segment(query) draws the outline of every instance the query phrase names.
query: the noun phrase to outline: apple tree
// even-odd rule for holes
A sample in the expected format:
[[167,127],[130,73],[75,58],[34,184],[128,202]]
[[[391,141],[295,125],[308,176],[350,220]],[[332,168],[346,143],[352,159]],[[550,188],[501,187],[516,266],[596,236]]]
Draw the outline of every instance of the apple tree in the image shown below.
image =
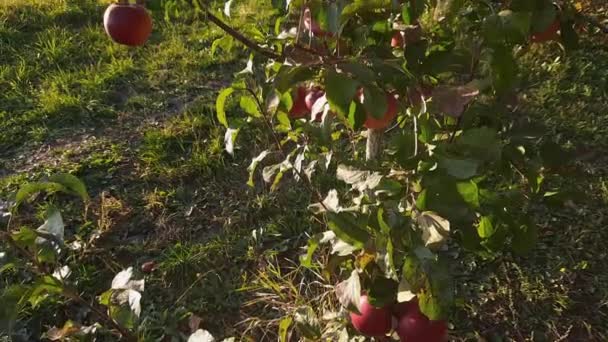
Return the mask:
[[[220,9],[202,0],[164,0],[168,18],[183,6],[194,10],[195,15],[220,27],[226,33],[211,45],[212,51],[242,49],[249,51],[246,65],[216,99],[217,120],[225,127],[225,150],[232,155],[239,145],[246,145],[243,130],[264,128],[270,143],[250,162],[248,184],[253,187],[260,176],[274,192],[290,178],[312,194],[316,201],[309,204],[310,212],[326,226],[326,231],[313,233],[299,260],[304,267],[325,269],[335,283],[335,293],[343,309],[334,323],[319,327],[312,308],[299,308],[281,329],[288,329],[292,321],[300,337],[311,339],[338,340],[355,332],[380,339],[391,335],[404,341],[445,341],[454,297],[453,267],[465,252],[487,260],[508,253],[523,255],[533,247],[538,232],[529,208],[563,195],[547,181],[563,166],[567,153],[536,129],[528,118],[512,116],[520,74],[518,59],[535,44],[553,44],[567,50],[576,48],[575,7],[567,1],[556,3],[546,0],[475,1],[471,0],[273,0],[275,25],[267,30],[254,25],[243,25],[237,30],[230,23],[231,0]],[[136,339],[130,330],[141,311],[139,304],[144,281],[132,280],[131,268],[117,274],[107,292],[93,305],[70,286],[65,260],[78,261],[64,246],[61,215],[51,210],[41,228],[2,234],[2,238],[33,261],[37,284],[20,288],[15,303],[22,305],[25,299],[35,304],[49,293],[85,304],[100,317],[103,324],[129,340]],[[106,31],[117,42],[133,46],[145,43],[153,26],[143,6],[122,1],[109,7],[104,20]],[[75,194],[89,201],[83,183],[62,174],[47,182],[23,186],[21,202],[40,192]]]
[[[250,162],[251,186],[259,169],[273,191],[290,175],[318,199],[308,208],[327,225],[327,231],[312,236],[301,261],[304,266],[329,268],[342,281],[335,286],[336,296],[350,315],[353,327],[366,336],[385,336],[394,328],[402,340],[444,340],[454,295],[451,270],[459,255],[470,252],[488,260],[504,253],[524,254],[533,247],[538,231],[529,212],[530,206],[557,194],[545,181],[557,170],[555,161],[566,154],[553,141],[533,132],[534,122],[511,116],[518,85],[519,59],[533,44],[551,43],[566,50],[576,48],[578,40],[574,25],[575,11],[571,4],[541,0],[525,1],[410,0],[348,1],[271,1],[278,14],[273,32],[256,32],[250,39],[228,25],[231,1],[225,4],[223,18],[203,3],[193,3],[203,16],[223,28],[227,34],[214,42],[213,49],[232,49],[238,42],[251,52],[246,68],[237,74],[232,85],[222,90],[217,99],[217,118],[226,128],[226,149],[230,154],[239,143],[239,132],[254,123],[264,126],[273,143]],[[345,332],[336,328],[299,330],[307,338],[336,336]],[[329,244],[329,265],[319,265],[315,258],[319,245]],[[246,117],[226,114],[226,101],[236,101]],[[314,178],[321,174],[335,176],[335,186],[329,189]],[[270,164],[263,161],[270,155],[279,156],[280,162]],[[397,327],[391,325],[391,314],[397,317]]]

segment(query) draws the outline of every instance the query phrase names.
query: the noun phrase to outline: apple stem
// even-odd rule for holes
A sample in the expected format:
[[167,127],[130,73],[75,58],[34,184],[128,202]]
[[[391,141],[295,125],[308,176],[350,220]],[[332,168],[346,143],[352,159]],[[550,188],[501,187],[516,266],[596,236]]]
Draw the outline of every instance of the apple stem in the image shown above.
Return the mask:
[[380,155],[382,144],[383,133],[383,129],[373,129],[369,128],[367,131],[366,157],[366,161],[372,161],[377,159]]

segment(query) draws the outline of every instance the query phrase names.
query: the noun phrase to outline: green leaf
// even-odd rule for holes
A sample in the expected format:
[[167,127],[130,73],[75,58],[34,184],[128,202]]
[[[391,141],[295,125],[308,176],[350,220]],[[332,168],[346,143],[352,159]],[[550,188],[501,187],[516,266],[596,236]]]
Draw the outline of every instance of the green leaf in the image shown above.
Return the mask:
[[412,16],[410,12],[411,12],[411,6],[409,1],[405,1],[402,5],[402,20],[404,25],[411,25],[412,21]]
[[472,177],[477,174],[477,170],[479,165],[477,161],[468,159],[457,159],[444,157],[439,159],[439,166],[443,169],[450,175],[458,179],[467,179]]
[[352,101],[349,106],[348,121],[350,127],[354,130],[360,130],[363,125],[366,119],[366,114],[363,105],[357,101]]
[[386,222],[384,219],[384,210],[383,208],[379,208],[377,213],[377,217],[378,223],[383,234],[388,235],[386,236],[390,235],[391,229],[391,228]]
[[89,196],[85,184],[77,177],[73,175],[65,173],[59,173],[49,177],[49,181],[60,184],[66,189],[82,198],[82,200],[86,202],[89,201]]
[[311,79],[313,75],[313,70],[306,66],[291,66],[283,65],[277,74],[275,78],[275,87],[281,94],[286,92],[295,85],[301,82]]
[[395,134],[391,139],[388,145],[388,153],[393,156],[398,163],[403,167],[407,169],[412,169],[416,167],[418,163],[418,159],[414,157],[415,146],[415,142],[416,138],[412,132],[408,131],[404,131],[399,134]]
[[263,150],[257,157],[253,158],[248,168],[249,174],[249,178],[247,184],[252,187],[254,186],[254,174],[256,170],[259,163],[264,160],[269,153],[271,153],[267,150]]
[[102,305],[109,306],[110,304],[110,302],[113,291],[114,290],[110,289],[102,293],[99,297],[99,303]]
[[216,102],[216,106],[217,118],[218,120],[224,127],[229,128],[226,116],[225,109],[225,104],[228,97],[229,96],[234,92],[234,89],[230,87],[225,89],[221,91],[217,98]]
[[492,236],[495,232],[495,231],[491,218],[487,216],[483,216],[477,225],[477,229],[478,233],[481,238],[488,238]]
[[421,311],[432,320],[445,319],[449,311],[453,304],[454,296],[453,280],[450,275],[449,267],[447,263],[441,259],[435,260],[426,260],[425,265],[427,280],[427,285],[423,291],[418,294],[419,304]]
[[300,258],[301,265],[307,268],[311,268],[312,266],[312,261],[314,253],[317,249],[320,243],[324,236],[324,233],[319,233],[311,237],[308,241],[307,253],[305,255],[301,255]]
[[501,157],[502,145],[496,131],[487,127],[482,127],[466,130],[465,130],[461,138],[459,139],[458,144],[467,150],[471,155],[473,157],[480,160],[489,161],[498,161]]
[[213,41],[213,42],[211,46],[210,56],[214,56],[218,48],[220,48],[224,51],[229,53],[232,49],[234,45],[234,40],[232,36],[228,35],[225,35]]
[[279,334],[278,332],[279,338],[279,342],[288,342],[288,335],[289,328],[293,322],[293,318],[288,316],[286,316],[280,321],[279,326]]
[[326,96],[331,107],[333,109],[345,117],[348,116],[350,104],[356,93],[359,83],[344,74],[340,74],[330,69],[325,76],[325,80]]
[[491,66],[493,86],[498,93],[503,93],[512,89],[515,85],[518,75],[518,67],[511,50],[504,47],[495,48],[492,57]]
[[476,183],[472,181],[466,182],[460,182],[456,184],[457,191],[461,195],[463,200],[469,205],[476,210],[480,206],[479,199],[479,191]]
[[15,199],[16,205],[18,205],[33,195],[42,191],[45,191],[49,193],[52,193],[60,191],[68,191],[63,185],[53,182],[35,182],[33,183],[28,183],[21,186],[18,191]]
[[62,294],[63,290],[61,283],[56,279],[51,276],[43,276],[36,281],[29,296],[28,300],[33,307],[35,308],[46,299],[49,295],[56,294]]
[[292,128],[291,124],[291,120],[289,118],[288,114],[282,111],[279,111],[276,116],[276,118],[278,122],[278,127],[283,131],[290,131]]
[[30,248],[34,246],[37,235],[33,230],[26,227],[21,227],[19,231],[11,233],[11,236],[13,240],[19,247],[24,248]]
[[368,86],[364,88],[364,96],[363,105],[366,112],[371,114],[374,118],[379,119],[383,118],[387,111],[387,95],[380,89],[374,86]]
[[361,63],[351,62],[343,64],[340,66],[342,70],[355,76],[357,80],[358,80],[364,83],[370,84],[376,81],[376,75],[374,71],[367,66]]
[[431,320],[437,320],[442,318],[443,314],[442,307],[440,301],[441,300],[429,292],[422,292],[417,295],[420,311]]
[[22,312],[27,302],[27,297],[31,290],[28,286],[22,285],[8,285],[1,289],[0,300],[1,305],[0,306],[0,331],[5,332],[12,332],[14,328],[16,320]]
[[109,307],[110,317],[114,320],[121,325],[129,329],[133,328],[137,317],[131,310],[131,309],[125,306],[120,306],[112,305]]
[[262,117],[262,113],[260,111],[254,98],[248,95],[245,95],[240,97],[240,106],[245,112],[253,117],[257,118]]
[[376,277],[372,282],[369,288],[368,294],[369,298],[369,303],[376,307],[383,307],[390,304],[394,303],[397,299],[397,292],[399,283],[391,279],[386,278],[382,277]]
[[338,32],[340,23],[338,5],[334,2],[333,2],[329,4],[329,5],[326,16],[327,18],[327,28],[328,32],[335,34]]
[[574,29],[573,23],[569,22],[562,22],[560,26],[561,38],[562,42],[567,50],[572,50],[580,48],[580,41],[578,33]]
[[358,225],[354,217],[350,214],[342,212],[343,213],[336,213],[328,212],[327,214],[328,224],[329,228],[335,233],[338,238],[356,247],[361,248],[370,238],[370,234],[363,228]]

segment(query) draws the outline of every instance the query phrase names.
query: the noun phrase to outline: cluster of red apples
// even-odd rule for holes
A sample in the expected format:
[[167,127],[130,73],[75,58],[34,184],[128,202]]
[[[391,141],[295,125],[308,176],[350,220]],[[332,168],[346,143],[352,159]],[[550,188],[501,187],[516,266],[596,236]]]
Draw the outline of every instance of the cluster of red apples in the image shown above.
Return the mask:
[[[318,86],[309,87],[303,86],[298,86],[292,96],[293,100],[293,104],[289,112],[290,118],[295,119],[304,118],[311,115],[316,102],[319,101],[326,103],[325,92]],[[363,126],[370,129],[381,129],[385,128],[393,121],[397,114],[398,110],[396,97],[392,94],[387,94],[387,110],[382,118],[375,118],[368,112]],[[356,95],[356,100],[363,103],[364,99],[363,90],[359,89]],[[315,117],[311,119],[317,122],[322,121],[322,113],[315,113]],[[330,111],[328,115],[334,115]]]
[[418,301],[415,299],[409,302],[399,303],[379,308],[375,307],[369,303],[369,299],[366,295],[362,295],[360,302],[360,313],[351,313],[350,316],[353,327],[362,334],[371,337],[384,337],[393,330],[393,317],[396,322],[395,330],[401,342],[443,342],[448,340],[447,332],[448,328],[446,322],[442,320],[429,320],[419,309]]

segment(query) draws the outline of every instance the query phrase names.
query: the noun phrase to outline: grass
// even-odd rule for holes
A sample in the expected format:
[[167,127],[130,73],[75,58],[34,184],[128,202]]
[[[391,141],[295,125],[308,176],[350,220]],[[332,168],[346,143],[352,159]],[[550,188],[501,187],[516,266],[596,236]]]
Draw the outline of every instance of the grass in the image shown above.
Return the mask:
[[[100,229],[102,235],[95,252],[85,258],[77,274],[80,288],[92,297],[109,287],[112,276],[122,268],[154,260],[159,268],[147,277],[142,327],[145,338],[186,335],[183,327],[192,313],[203,320],[201,325],[218,337],[237,336],[254,341],[275,339],[280,319],[302,304],[330,310],[335,305],[329,279],[322,272],[302,269],[296,261],[310,233],[322,228],[306,214],[311,195],[296,184],[288,184],[275,194],[262,187],[247,188],[247,160],[258,153],[266,138],[256,132],[242,132],[252,144],[238,148],[234,158],[223,152],[223,129],[215,118],[213,103],[218,90],[241,68],[239,52],[227,51],[211,55],[211,42],[221,34],[217,29],[191,17],[164,23],[161,12],[155,12],[155,32],[144,48],[128,49],[109,42],[100,23],[104,5],[93,0],[35,1],[11,0],[0,3],[0,199],[8,199],[21,183],[62,171],[73,173],[87,182],[92,199],[89,219],[83,220],[76,205],[64,214],[70,235],[82,230]],[[605,249],[608,194],[606,161],[608,49],[593,38],[584,40],[580,51],[565,57],[553,45],[533,49],[527,56],[519,109],[514,113],[545,124],[548,137],[582,151],[578,166],[584,171],[574,179],[561,179],[586,194],[586,198],[563,207],[534,209],[541,228],[540,244],[528,258],[505,257],[489,263],[464,257],[456,275],[458,307],[451,320],[455,339],[473,340],[483,336],[489,340],[580,341],[608,341],[608,266]],[[57,303],[22,318],[20,327],[28,327],[34,339],[51,326],[63,323],[46,312],[69,311],[69,304]],[[250,0],[234,11],[234,23],[255,22],[264,29],[270,10]],[[26,219],[31,225],[40,224],[33,217]]]

